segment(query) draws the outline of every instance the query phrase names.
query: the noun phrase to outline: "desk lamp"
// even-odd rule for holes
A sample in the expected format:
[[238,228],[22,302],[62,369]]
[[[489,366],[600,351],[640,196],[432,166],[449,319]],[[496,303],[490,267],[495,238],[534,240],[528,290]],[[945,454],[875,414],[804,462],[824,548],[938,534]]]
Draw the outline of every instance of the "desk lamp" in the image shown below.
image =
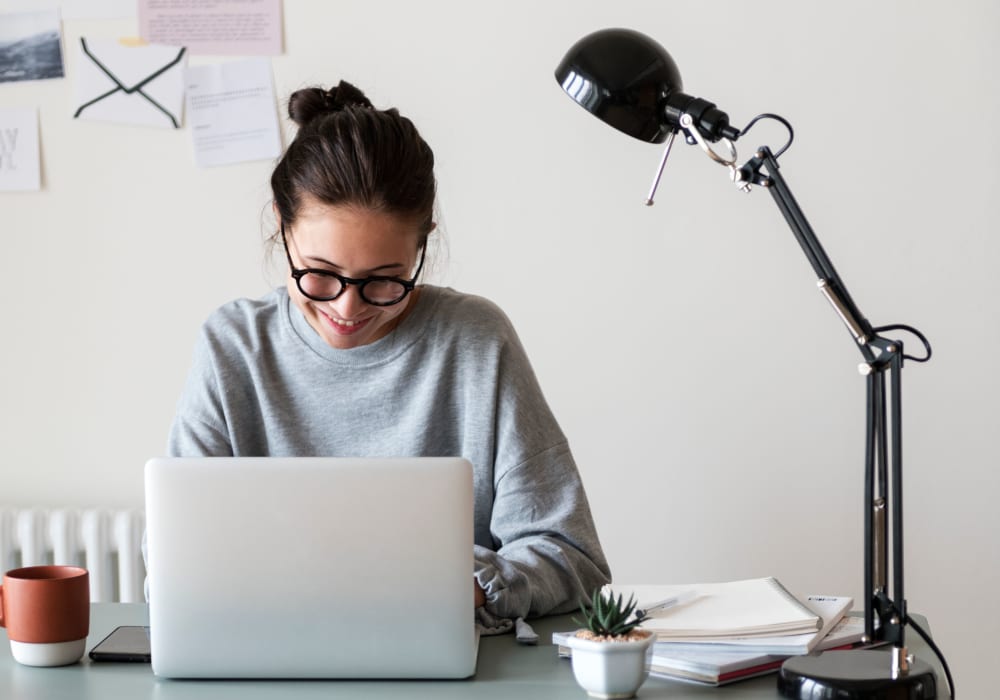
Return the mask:
[[[817,700],[829,698],[936,698],[937,680],[933,667],[909,654],[904,642],[904,626],[910,623],[940,657],[937,647],[908,615],[903,590],[903,518],[901,438],[901,372],[905,358],[921,363],[931,358],[930,344],[918,330],[901,324],[873,327],[855,305],[778,170],[778,159],[794,138],[790,124],[778,115],[762,113],[741,130],[730,125],[727,114],[708,101],[684,94],[679,70],[668,52],[650,37],[628,29],[605,29],[585,36],[572,47],[555,70],[556,80],[574,101],[611,126],[642,141],[666,144],[645,204],[651,205],[675,136],[680,132],[688,144],[700,146],[711,160],[726,167],[733,182],[746,193],[756,186],[769,190],[818,277],[818,287],[848,329],[864,359],[859,368],[867,378],[864,507],[864,540],[865,642],[890,646],[888,652],[862,649],[791,658],[783,664],[777,684],[783,697]],[[740,166],[734,142],[762,119],[778,120],[788,131],[788,141],[776,154],[764,145]],[[881,335],[892,330],[912,334],[923,344],[924,354],[918,358],[904,354],[903,342]],[[942,657],[949,684],[952,678]],[[892,560],[890,595],[889,556]]]

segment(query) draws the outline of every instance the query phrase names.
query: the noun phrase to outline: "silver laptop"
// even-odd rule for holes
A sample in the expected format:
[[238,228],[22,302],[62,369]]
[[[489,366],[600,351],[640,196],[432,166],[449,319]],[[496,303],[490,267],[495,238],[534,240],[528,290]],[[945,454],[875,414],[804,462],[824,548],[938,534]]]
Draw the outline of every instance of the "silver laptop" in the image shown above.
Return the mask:
[[474,623],[472,466],[462,458],[349,459],[341,458],[219,458],[153,458],[145,466],[145,495],[148,541],[150,634],[153,672],[160,677],[188,678],[463,678],[474,674],[478,641]]

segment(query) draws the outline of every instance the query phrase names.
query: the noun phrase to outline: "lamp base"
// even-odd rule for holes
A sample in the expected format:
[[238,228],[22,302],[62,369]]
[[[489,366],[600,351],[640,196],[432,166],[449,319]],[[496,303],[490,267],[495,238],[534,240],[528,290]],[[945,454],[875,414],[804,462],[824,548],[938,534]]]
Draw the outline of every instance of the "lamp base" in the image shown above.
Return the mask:
[[892,678],[890,649],[858,649],[856,650],[829,651],[815,655],[794,657],[784,662],[778,677],[778,691],[781,696],[801,700],[859,700],[866,699],[889,700],[932,700],[938,697],[936,674],[930,665],[918,659],[913,660],[907,673]]

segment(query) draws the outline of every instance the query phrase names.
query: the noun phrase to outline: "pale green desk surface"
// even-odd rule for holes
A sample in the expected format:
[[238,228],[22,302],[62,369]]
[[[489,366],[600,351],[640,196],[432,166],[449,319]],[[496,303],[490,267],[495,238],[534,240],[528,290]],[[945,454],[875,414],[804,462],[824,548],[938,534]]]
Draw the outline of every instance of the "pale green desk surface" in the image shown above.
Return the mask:
[[[458,681],[190,681],[157,679],[148,664],[92,662],[87,657],[76,665],[59,668],[29,668],[13,661],[5,634],[0,634],[0,700],[92,699],[97,700],[187,699],[208,700],[254,700],[260,698],[296,699],[301,698],[457,698],[530,700],[534,698],[583,700],[587,695],[575,683],[568,660],[558,658],[556,647],[551,644],[551,633],[574,628],[568,616],[532,621],[532,625],[539,634],[541,642],[535,647],[516,644],[513,635],[482,638],[475,678]],[[638,698],[669,698],[675,700],[690,698],[778,698],[774,674],[718,688],[700,686],[650,677],[639,691]],[[147,624],[147,607],[140,604],[93,604],[87,651],[118,625]],[[933,655],[914,632],[907,639],[912,652],[934,665],[939,675],[939,690],[943,695],[945,680]]]

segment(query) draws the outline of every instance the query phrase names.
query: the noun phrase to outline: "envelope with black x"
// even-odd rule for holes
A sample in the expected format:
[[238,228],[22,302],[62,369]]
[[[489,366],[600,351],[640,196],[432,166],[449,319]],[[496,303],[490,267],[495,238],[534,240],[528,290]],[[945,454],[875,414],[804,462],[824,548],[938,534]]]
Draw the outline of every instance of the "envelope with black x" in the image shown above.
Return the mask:
[[185,49],[181,47],[153,44],[138,46],[127,46],[113,40],[100,40],[81,38],[76,68],[74,118],[167,128],[180,128],[183,122]]

